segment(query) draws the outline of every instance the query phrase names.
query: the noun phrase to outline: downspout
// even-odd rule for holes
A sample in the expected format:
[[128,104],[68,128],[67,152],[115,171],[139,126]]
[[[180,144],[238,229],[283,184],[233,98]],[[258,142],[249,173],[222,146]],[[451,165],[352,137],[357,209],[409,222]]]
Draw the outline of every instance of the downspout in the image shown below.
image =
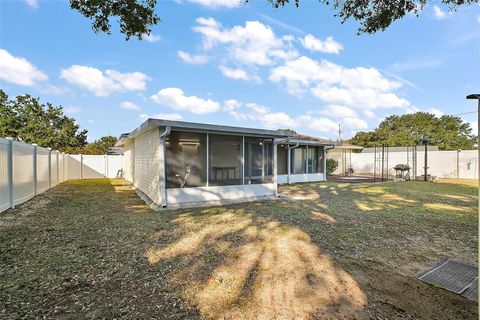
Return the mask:
[[[278,185],[277,166],[277,146],[278,144],[276,140],[274,138],[273,141],[273,169],[272,167],[273,174],[274,192],[274,196],[277,197],[279,197],[278,189]],[[264,168],[261,169],[264,170]]]
[[166,181],[166,137],[170,134],[171,130],[171,126],[167,126],[166,125],[164,133],[160,133],[160,148],[161,172],[160,177],[161,199],[161,204],[163,208],[167,208],[167,204]]
[[294,146],[290,146],[288,143],[287,156],[287,184],[290,184],[290,180],[291,166],[291,150],[296,148],[299,147],[299,142],[297,142]]

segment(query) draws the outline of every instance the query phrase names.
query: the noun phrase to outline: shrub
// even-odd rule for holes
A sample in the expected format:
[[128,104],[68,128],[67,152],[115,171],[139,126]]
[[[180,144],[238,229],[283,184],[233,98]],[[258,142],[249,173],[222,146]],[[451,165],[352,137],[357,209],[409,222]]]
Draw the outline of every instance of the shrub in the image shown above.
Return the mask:
[[326,161],[327,174],[331,175],[337,169],[338,165],[338,161],[334,159],[330,158],[329,157]]

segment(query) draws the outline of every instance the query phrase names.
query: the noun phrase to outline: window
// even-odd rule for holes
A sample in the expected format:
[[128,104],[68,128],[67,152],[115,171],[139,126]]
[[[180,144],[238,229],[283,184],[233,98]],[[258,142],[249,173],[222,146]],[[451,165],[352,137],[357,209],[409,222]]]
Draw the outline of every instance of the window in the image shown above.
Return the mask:
[[206,139],[206,133],[201,133],[172,131],[166,140],[166,161],[167,183],[167,188],[201,187],[206,185],[207,177],[206,162],[207,164]]
[[304,152],[304,146],[299,146],[299,147],[292,149],[291,150],[291,173],[294,174],[301,174],[306,173],[305,167]]
[[307,173],[317,173],[317,156],[318,154],[317,147],[308,147],[306,150],[305,148],[306,156]]
[[209,136],[209,185],[213,186],[216,185],[242,185],[242,157],[243,153],[242,146],[242,136],[235,136],[211,134]]
[[252,184],[272,182],[273,168],[273,141],[268,139],[245,137],[245,184]]

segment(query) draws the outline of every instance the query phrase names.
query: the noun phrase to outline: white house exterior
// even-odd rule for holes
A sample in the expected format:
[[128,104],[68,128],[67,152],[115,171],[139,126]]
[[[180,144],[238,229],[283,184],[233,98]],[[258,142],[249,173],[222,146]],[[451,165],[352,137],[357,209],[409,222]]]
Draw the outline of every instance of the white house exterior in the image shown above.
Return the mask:
[[117,145],[124,148],[124,178],[132,182],[133,186],[147,196],[154,203],[162,208],[195,205],[203,203],[221,203],[227,201],[239,201],[277,196],[277,184],[326,180],[325,170],[326,148],[333,146],[336,142],[303,136],[293,136],[270,130],[225,126],[156,119],[148,119],[139,127],[130,133],[121,136]]

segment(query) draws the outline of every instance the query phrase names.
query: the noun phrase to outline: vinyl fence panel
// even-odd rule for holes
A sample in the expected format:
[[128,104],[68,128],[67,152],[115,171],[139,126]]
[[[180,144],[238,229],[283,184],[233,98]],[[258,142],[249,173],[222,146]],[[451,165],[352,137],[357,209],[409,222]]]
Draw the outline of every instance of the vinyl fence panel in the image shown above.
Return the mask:
[[50,174],[49,165],[49,156],[50,150],[45,148],[37,147],[37,193],[41,193],[49,189]]
[[8,170],[8,166],[9,148],[10,141],[0,138],[0,212],[1,212],[7,209],[11,206],[10,199],[10,187],[8,175],[9,175]]
[[106,169],[106,163],[104,155],[83,155],[82,168],[82,175],[83,179],[101,178],[105,177]]
[[34,173],[34,146],[16,141],[13,141],[12,150],[13,148],[13,193],[14,197],[13,199],[14,205],[22,203],[30,199],[35,196]]

